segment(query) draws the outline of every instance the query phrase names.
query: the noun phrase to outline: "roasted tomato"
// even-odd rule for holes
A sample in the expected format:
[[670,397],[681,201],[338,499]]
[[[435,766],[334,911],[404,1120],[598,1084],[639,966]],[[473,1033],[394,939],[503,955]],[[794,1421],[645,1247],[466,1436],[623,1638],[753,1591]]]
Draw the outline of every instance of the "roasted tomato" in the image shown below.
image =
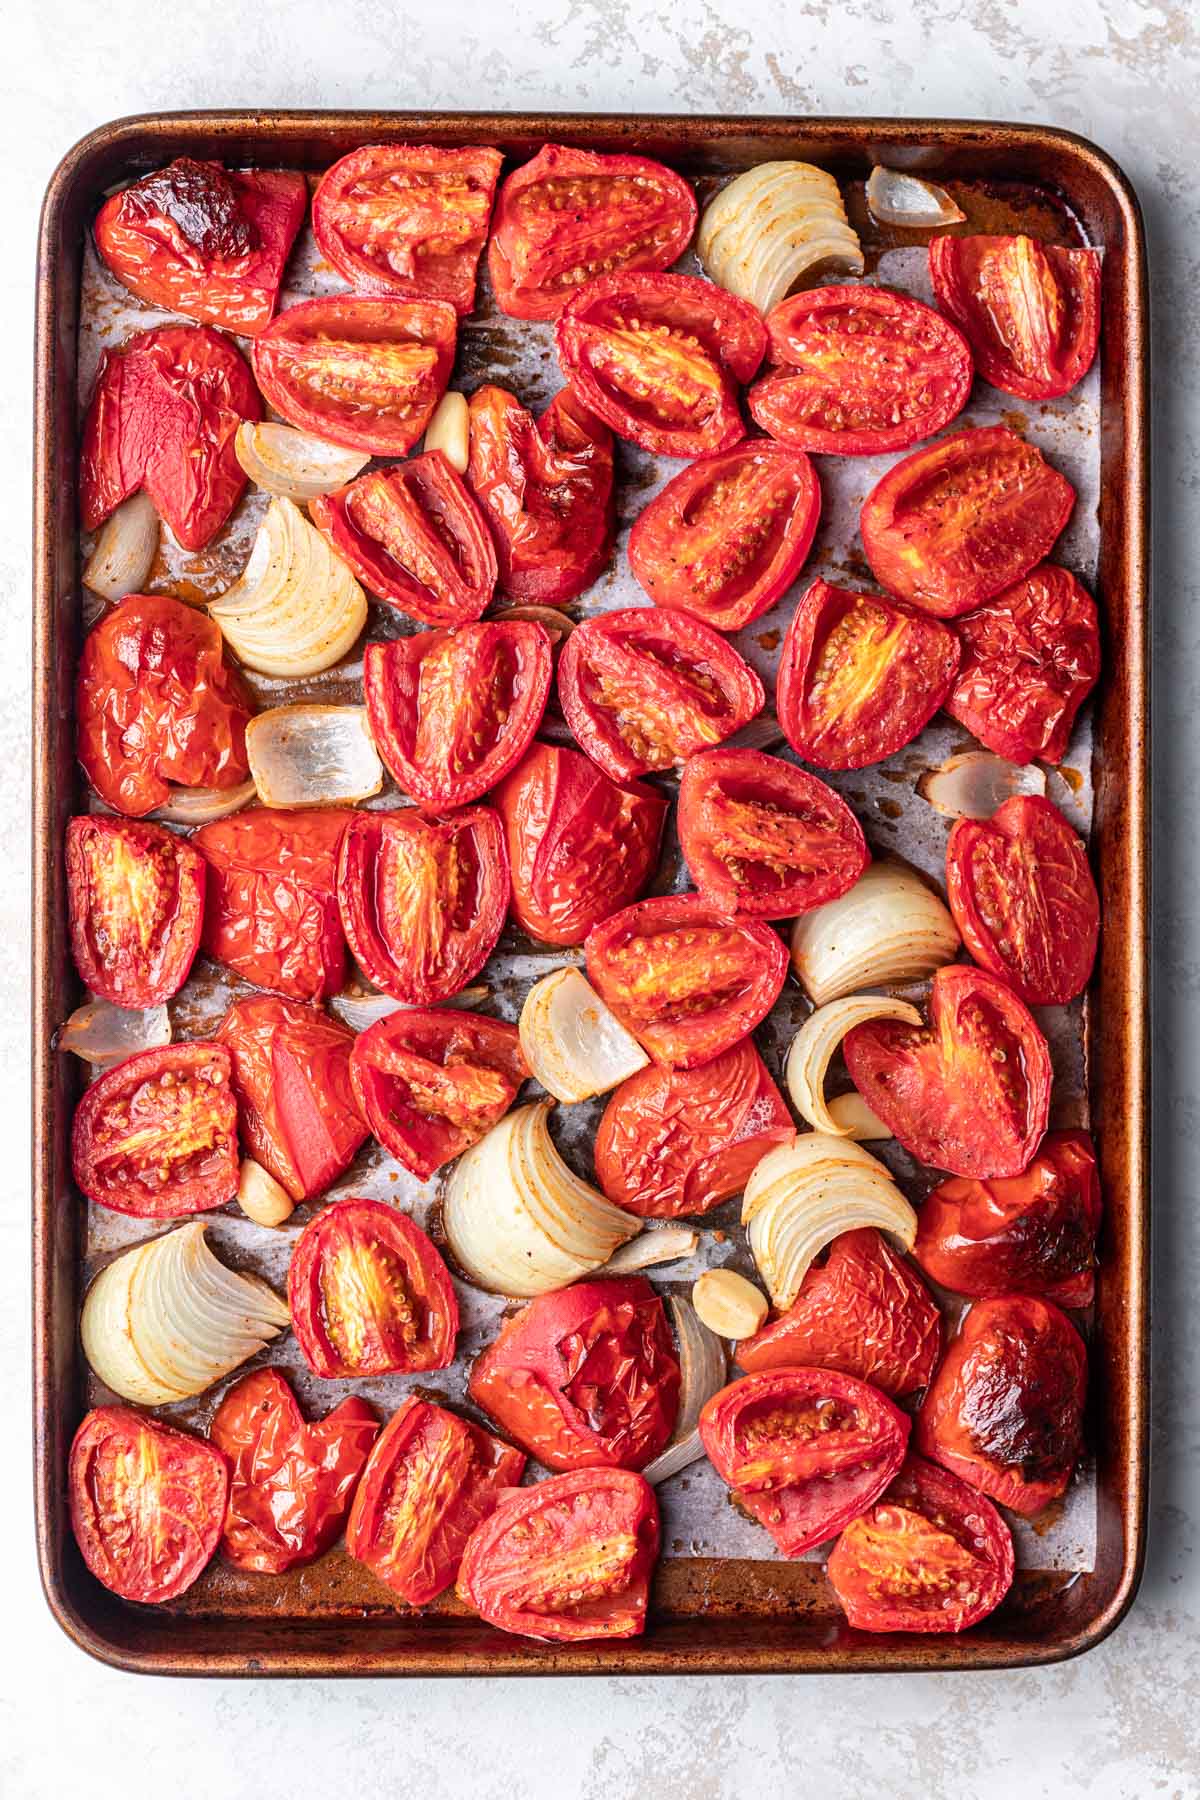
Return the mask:
[[97,623],[85,640],[78,672],[76,709],[79,759],[90,782],[106,805],[128,815],[141,816],[169,801],[172,784],[226,788],[239,785],[248,775],[244,730],[252,709],[239,680],[223,659],[221,631],[204,613],[170,597],[131,594]]
[[990,1615],[1010,1589],[1015,1568],[1010,1530],[993,1505],[956,1476],[922,1458],[911,1455],[884,1496],[846,1528],[830,1556],[826,1573],[851,1626],[870,1631],[959,1632]]
[[392,1206],[376,1200],[355,1198],[332,1202],[320,1210],[300,1235],[289,1269],[288,1298],[295,1335],[305,1359],[316,1375],[330,1379],[422,1372],[451,1366],[458,1327],[458,1306],[449,1274],[433,1242],[412,1220]]
[[448,626],[479,618],[491,599],[497,576],[496,553],[485,521],[462,480],[440,451],[434,451],[389,468],[369,470],[335,493],[316,496],[309,504],[310,517],[363,584],[374,594],[428,626]]
[[141,1218],[175,1218],[224,1205],[235,1197],[238,1185],[237,1111],[231,1084],[231,1061],[225,1049],[210,1043],[183,1043],[138,1052],[108,1070],[90,1085],[76,1109],[71,1133],[74,1180],[88,1199],[113,1210]]
[[1075,490],[1066,478],[1045,461],[1037,449],[1003,426],[965,429],[909,455],[885,474],[868,495],[859,518],[863,543],[872,571],[885,589],[939,617],[950,618],[971,610],[1012,585],[1044,558],[1064,528],[1074,506]]
[[1042,796],[1015,796],[1004,802],[988,821],[961,817],[951,831],[945,856],[949,906],[968,950],[977,963],[1002,979],[1029,1005],[1064,1005],[1087,987],[1095,957],[1099,930],[1099,900],[1083,843],[1057,808]]
[[422,1181],[480,1139],[508,1111],[528,1073],[516,1027],[500,1021],[449,1010],[407,1008],[379,1020],[355,1039],[350,1072],[359,1107],[377,1140],[406,1168]]
[[357,290],[447,302],[462,316],[474,307],[477,264],[485,239],[503,156],[493,148],[379,145],[357,149],[333,164],[322,177],[313,196],[313,231],[324,258]]
[[351,813],[335,808],[291,811],[255,807],[201,827],[189,841],[203,856],[208,872],[202,943],[205,953],[254,984],[299,1000],[320,1001],[341,990],[346,975],[346,949],[336,898],[337,852]]
[[667,802],[649,786],[638,783],[619,785],[601,772],[591,760],[574,749],[535,743],[515,770],[500,785],[492,798],[505,827],[512,883],[511,915],[529,936],[544,943],[577,945],[583,941],[592,927],[638,897],[648,883],[656,867]]
[[464,805],[480,797],[514,767],[528,748],[544,713],[553,673],[552,642],[541,624],[525,620],[469,623],[451,631],[423,632],[389,642],[368,644],[364,656],[364,691],[371,731],[381,757],[401,789],[422,805],[436,808]]
[[593,584],[611,558],[614,529],[612,436],[607,427],[594,417],[567,388],[558,392],[537,421],[506,389],[489,384],[474,392],[469,403],[470,456],[466,479],[486,513],[496,546],[501,590],[520,600],[555,606],[576,597]]
[[344,1400],[318,1423],[306,1424],[287,1379],[276,1369],[261,1368],[242,1378],[227,1392],[213,1418],[209,1434],[232,1468],[229,1501],[221,1543],[224,1560],[242,1569],[275,1575],[313,1561],[327,1550],[341,1533],[358,1483],[380,1426],[372,1408],[357,1396]]
[[948,697],[959,664],[960,646],[950,626],[885,596],[839,588],[818,578],[805,592],[788,626],[778,669],[776,703],[780,725],[793,749],[807,761],[826,769],[860,768],[882,761],[914,738]]
[[1064,395],[1084,377],[1094,360],[1099,336],[1100,260],[1095,251],[1043,245],[1024,235],[945,237],[933,239],[929,247],[929,266],[936,304],[960,326],[970,344],[980,374],[990,385],[1027,400],[1040,401]]
[[226,522],[247,482],[234,450],[237,427],[244,420],[259,421],[263,409],[250,369],[234,345],[215,331],[200,326],[167,326],[138,334],[103,358],[84,425],[80,467],[80,508],[84,530],[93,531],[132,493],[144,488],[180,545],[188,551],[202,550]]
[[882,288],[854,284],[820,287],[789,296],[767,316],[769,372],[752,389],[747,399],[752,416],[776,440],[804,451],[843,455],[865,455],[902,450],[938,432],[964,409],[974,376],[971,353],[963,334],[934,310],[911,297]]
[[242,1136],[252,1156],[280,1182],[298,1203],[324,1192],[349,1165],[368,1133],[356,1102],[350,1078],[350,1059],[355,1034],[316,1006],[263,995],[235,1001],[223,1018],[216,1037],[231,1056]]
[[108,198],[97,215],[93,232],[99,254],[118,279],[140,299],[246,336],[258,335],[274,314],[289,252],[302,223],[307,203],[307,182],[299,171],[267,170],[226,171],[219,163],[181,157]]
[[440,301],[402,300],[339,295],[307,300],[280,315],[256,341],[253,349],[254,371],[263,395],[287,421],[329,441],[378,456],[403,456],[421,436],[447,384],[455,353],[457,321],[453,308]]
[[604,772],[618,782],[683,763],[694,751],[719,744],[740,729],[763,708],[765,696],[759,677],[720,634],[685,612],[640,607],[605,613],[585,621],[570,634],[559,658],[558,689],[564,715],[579,744]]
[[199,944],[205,893],[205,863],[186,840],[159,826],[98,815],[75,817],[68,822],[65,845],[71,946],[79,976],[91,992],[123,1008],[153,1007],[175,995],[186,979]]
[[791,587],[808,555],[820,516],[821,494],[815,472],[806,454],[763,440],[753,440],[696,461],[675,476],[638,516],[630,535],[628,551],[631,570],[654,604],[681,609],[720,631],[736,632],[768,610]]
[[1066,1308],[1090,1306],[1094,1296],[1095,1245],[1103,1207],[1094,1149],[1084,1131],[1048,1132],[1023,1176],[989,1181],[950,1178],[928,1196],[919,1211],[914,1256],[932,1279],[949,1290],[975,1298],[992,1298],[1011,1293],[1035,1294]]
[[413,808],[395,813],[357,813],[342,841],[337,892],[346,936],[363,973],[377,987],[410,1005],[432,1005],[459,992],[487,961],[502,929],[509,898],[508,864],[502,825],[490,807],[476,806],[431,819]]
[[458,1596],[487,1622],[512,1634],[559,1642],[639,1636],[644,1629],[650,1579],[661,1539],[655,1492],[639,1473],[617,1469],[590,1469],[553,1476],[530,1487],[504,1490],[492,1515],[473,1532],[463,1556],[457,1584]]
[[522,319],[556,319],[581,282],[614,269],[666,270],[687,248],[696,224],[697,204],[689,184],[661,163],[639,156],[601,154],[548,143],[533,159],[513,172],[501,187],[488,254],[489,268],[498,303],[504,312]]
[[792,1138],[794,1127],[783,1099],[751,1041],[746,1039],[694,1071],[649,1066],[622,1083],[610,1098],[596,1134],[594,1157],[597,1180],[610,1200],[638,1216],[667,1218],[704,1213],[742,1190],[753,1167],[771,1147]]
[[580,400],[619,435],[656,454],[688,458],[728,448],[746,435],[736,388],[755,374],[766,349],[766,330],[755,307],[703,279],[683,275],[618,273],[601,275],[574,292],[555,327],[559,361],[568,382]]
[[1012,1296],[977,1301],[968,1311],[937,1372],[916,1420],[914,1447],[1001,1504],[1031,1516],[1064,1492],[1082,1448],[1082,1420],[1087,1381],[1087,1354],[1082,1338],[1060,1308],[1038,1297]]
[[1045,563],[977,611],[956,620],[954,628],[963,646],[960,671],[944,706],[992,752],[1023,765],[1036,758],[1057,765],[1066,752],[1076,714],[1099,677],[1101,657],[1096,603],[1072,574],[1059,567]]
[[853,1028],[843,1041],[843,1055],[855,1086],[895,1136],[919,1161],[961,1175],[985,1178],[1019,1175],[1030,1162],[1047,1122],[1052,1069],[1047,1043],[1024,1004],[997,978],[968,966],[952,965],[938,969],[931,980],[930,1027],[915,1027],[894,1021],[874,1021]]
[[909,1418],[874,1388],[845,1374],[811,1368],[794,1367],[743,1377],[722,1389],[707,1401],[700,1414],[699,1431],[707,1456],[742,1506],[764,1525],[785,1557],[794,1557],[835,1535],[883,1494],[903,1463],[910,1427]]
[[593,929],[586,942],[587,973],[596,990],[657,1063],[689,1070],[709,1062],[743,1038],[766,1016],[780,993],[789,965],[784,943],[770,926],[754,919],[730,918],[696,895],[654,897],[628,906]]
[[469,1378],[468,1396],[496,1420],[502,1429],[546,1467],[559,1471],[601,1466],[642,1469],[667,1445],[676,1421],[681,1373],[662,1302],[644,1276],[581,1282],[537,1298],[506,1321],[498,1337],[475,1362]]
[[175,1598],[194,1583],[215,1553],[225,1515],[230,1478],[222,1452],[203,1440],[126,1406],[108,1405],[87,1413],[72,1442],[67,1478],[72,1528],[87,1567],[103,1585],[126,1600],[157,1604]]
[[467,1540],[477,1525],[493,1511],[500,1490],[517,1486],[525,1467],[525,1456],[479,1427],[414,1394],[403,1399],[379,1438],[356,1495],[347,1531],[346,1550],[413,1606],[426,1606],[449,1586],[457,1574]]
[[870,859],[860,824],[842,798],[815,775],[756,750],[719,748],[694,755],[685,765],[680,785],[678,827],[681,847],[693,880],[710,904],[725,912],[769,918],[791,917],[817,908],[847,892],[860,878]]
[[927,1387],[941,1350],[941,1315],[920,1277],[876,1229],[866,1228],[845,1233],[835,1239],[825,1263],[810,1267],[792,1307],[737,1346],[737,1361],[748,1374],[800,1365],[836,1370],[873,1384],[895,1399]]

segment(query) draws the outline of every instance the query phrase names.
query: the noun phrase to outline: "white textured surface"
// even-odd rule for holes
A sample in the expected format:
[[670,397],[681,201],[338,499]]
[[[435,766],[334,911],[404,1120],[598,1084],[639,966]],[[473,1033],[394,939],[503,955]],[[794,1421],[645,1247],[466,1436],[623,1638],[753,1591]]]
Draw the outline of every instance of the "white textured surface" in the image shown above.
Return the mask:
[[[1200,619],[1194,570],[1200,472],[1193,430],[1200,394],[1194,324],[1200,214],[1191,186],[1200,124],[1200,14],[1194,4],[1130,0],[848,0],[831,7],[788,0],[687,0],[650,9],[625,0],[521,0],[502,8],[452,0],[420,8],[346,0],[334,11],[306,0],[249,11],[229,0],[174,9],[116,0],[105,9],[47,0],[6,21],[2,183],[7,253],[0,268],[5,428],[0,473],[0,761],[23,776],[3,819],[0,892],[9,957],[0,968],[4,1125],[15,1177],[0,1215],[0,1361],[8,1447],[0,1493],[0,1538],[7,1551],[0,1689],[0,1796],[24,1800],[78,1793],[135,1800],[167,1787],[182,1800],[204,1795],[527,1796],[740,1795],[812,1786],[831,1799],[1002,1796],[1200,1796],[1200,1577],[1195,1566],[1200,1368],[1195,1292],[1200,1281],[1198,1035],[1188,1024],[1200,987],[1200,907],[1195,900]],[[1157,1338],[1150,1568],[1132,1615],[1106,1646],[1062,1669],[1003,1676],[670,1682],[434,1684],[164,1684],[120,1676],[85,1661],[50,1623],[33,1578],[26,1466],[28,1369],[25,1050],[28,441],[30,286],[35,211],[54,160],[87,128],[122,113],[170,107],[277,104],[940,114],[1053,121],[1094,136],[1127,168],[1147,210],[1155,285],[1157,506],[1157,803],[1163,842],[1158,874]]]

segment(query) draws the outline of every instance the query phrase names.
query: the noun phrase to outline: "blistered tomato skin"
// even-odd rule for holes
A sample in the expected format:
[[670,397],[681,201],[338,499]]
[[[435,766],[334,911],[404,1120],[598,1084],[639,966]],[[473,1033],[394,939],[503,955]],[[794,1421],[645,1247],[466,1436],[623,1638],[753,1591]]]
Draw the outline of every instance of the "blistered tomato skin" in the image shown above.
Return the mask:
[[188,841],[156,825],[88,814],[68,821],[65,849],[72,954],[81,979],[92,993],[120,1007],[145,1008],[165,1002],[184,984],[199,945],[205,898],[205,863]]
[[88,1199],[115,1211],[151,1219],[175,1218],[224,1205],[236,1195],[238,1181],[237,1112],[232,1088],[230,1059],[224,1048],[210,1043],[185,1043],[139,1052],[114,1066],[90,1085],[75,1112],[72,1131],[72,1159],[75,1182]]
[[1024,235],[934,238],[929,246],[929,268],[938,307],[958,324],[969,341],[982,379],[1003,391],[1031,401],[1054,399],[1072,390],[1092,366],[1098,342],[1100,307],[1100,259],[1095,251],[1044,245]]

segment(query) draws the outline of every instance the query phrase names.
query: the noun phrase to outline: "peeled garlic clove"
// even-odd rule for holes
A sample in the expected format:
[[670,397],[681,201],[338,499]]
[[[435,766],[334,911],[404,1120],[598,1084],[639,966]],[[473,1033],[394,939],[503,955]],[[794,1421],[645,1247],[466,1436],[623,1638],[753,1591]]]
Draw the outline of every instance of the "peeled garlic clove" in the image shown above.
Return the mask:
[[425,453],[439,449],[454,469],[461,475],[466,473],[469,460],[469,411],[467,399],[460,391],[448,390],[443,396],[431,418],[425,432],[423,447]]
[[288,808],[351,802],[369,797],[382,790],[384,773],[370,733],[366,707],[301,704],[270,709],[258,714],[246,726],[246,753],[258,794],[264,805]]
[[85,587],[106,601],[114,602],[140,590],[150,573],[159,544],[160,521],[152,500],[143,492],[137,492],[120,504],[102,526],[93,551],[84,568],[82,578]]
[[753,1336],[765,1321],[770,1308],[766,1296],[745,1277],[733,1270],[722,1268],[705,1272],[692,1287],[692,1304],[701,1322],[720,1337],[737,1341]]
[[866,186],[866,198],[872,218],[885,225],[918,229],[941,228],[964,221],[966,216],[943,188],[909,174],[878,165],[874,168]]
[[55,1040],[55,1049],[69,1052],[98,1067],[108,1068],[138,1052],[168,1045],[173,1039],[166,1005],[137,1010],[116,1007],[106,1000],[95,999],[77,1008],[60,1029]]
[[327,443],[314,435],[280,423],[243,421],[236,432],[235,449],[238,461],[249,479],[260,489],[302,503],[347,484],[366,466],[371,457]]
[[987,751],[969,751],[951,757],[938,768],[925,771],[917,781],[916,792],[939,813],[952,818],[989,819],[1002,803],[1015,796],[1044,796],[1046,789],[1046,773],[1035,764],[1017,766]]
[[295,1205],[290,1195],[276,1179],[258,1163],[248,1158],[241,1163],[237,1199],[243,1213],[254,1222],[267,1227],[276,1228],[287,1220],[295,1210]]
[[889,1127],[882,1122],[857,1090],[852,1089],[827,1101],[827,1110],[837,1133],[858,1142],[881,1141],[891,1139],[893,1135]]
[[665,1226],[660,1229],[643,1231],[640,1235],[618,1249],[598,1273],[606,1276],[630,1274],[647,1268],[683,1259],[695,1253],[700,1237],[696,1230],[681,1226]]

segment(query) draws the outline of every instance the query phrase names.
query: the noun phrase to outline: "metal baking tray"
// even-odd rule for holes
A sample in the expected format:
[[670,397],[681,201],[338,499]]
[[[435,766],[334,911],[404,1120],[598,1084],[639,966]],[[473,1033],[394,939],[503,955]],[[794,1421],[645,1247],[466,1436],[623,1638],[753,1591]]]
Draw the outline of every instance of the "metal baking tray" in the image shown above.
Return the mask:
[[[47,1599],[59,1623],[84,1650],[120,1668],[153,1673],[326,1675],[871,1671],[1024,1666],[1062,1659],[1094,1646],[1118,1623],[1135,1595],[1144,1553],[1148,1407],[1147,564],[1147,316],[1144,242],[1137,201],[1120,169],[1090,142],[1050,128],[957,121],[295,112],[174,114],[127,119],[95,130],[64,158],[46,193],[39,243],[35,433],[33,1069],[34,1437],[38,1552]],[[730,1556],[680,1556],[660,1564],[646,1636],[618,1643],[545,1646],[492,1631],[449,1600],[422,1617],[399,1609],[339,1551],[289,1577],[232,1579],[216,1567],[170,1609],[130,1606],[101,1588],[84,1568],[70,1532],[65,1497],[66,1452],[89,1393],[76,1322],[85,1278],[84,1210],[70,1180],[69,1123],[81,1076],[51,1040],[80,993],[67,946],[61,844],[66,817],[86,803],[74,758],[73,673],[81,634],[76,504],[78,339],[86,232],[103,191],[181,154],[318,171],[357,144],[392,141],[493,144],[520,161],[547,140],[658,156],[705,186],[768,157],[798,157],[823,164],[840,178],[872,263],[907,235],[868,233],[860,185],[877,160],[953,183],[975,229],[1046,231],[1046,220],[1062,220],[1104,249],[1095,587],[1103,621],[1105,668],[1092,720],[1094,808],[1090,844],[1104,911],[1100,956],[1086,1006],[1085,1073],[1107,1204],[1091,1346],[1088,1438],[1095,1457],[1095,1545],[1087,1568],[1025,1569],[1002,1608],[963,1637],[876,1636],[849,1629],[817,1563]]]

